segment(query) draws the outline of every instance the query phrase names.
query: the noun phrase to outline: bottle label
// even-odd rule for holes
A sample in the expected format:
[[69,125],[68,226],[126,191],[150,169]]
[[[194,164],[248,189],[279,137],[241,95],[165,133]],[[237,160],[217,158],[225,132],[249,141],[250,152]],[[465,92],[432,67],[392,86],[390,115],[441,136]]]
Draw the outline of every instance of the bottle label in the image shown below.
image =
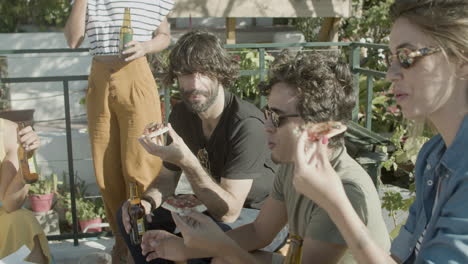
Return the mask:
[[125,46],[125,45],[132,41],[133,37],[133,34],[131,33],[123,33],[122,40],[121,38],[122,45],[121,43],[122,47],[122,50],[126,50],[128,48],[126,47]]
[[30,173],[37,173],[35,163],[34,165],[34,161],[33,157],[32,157],[28,159],[28,162]]
[[145,231],[144,226],[144,222],[143,218],[141,218],[137,220],[137,224],[138,232],[139,235],[143,235],[143,234]]

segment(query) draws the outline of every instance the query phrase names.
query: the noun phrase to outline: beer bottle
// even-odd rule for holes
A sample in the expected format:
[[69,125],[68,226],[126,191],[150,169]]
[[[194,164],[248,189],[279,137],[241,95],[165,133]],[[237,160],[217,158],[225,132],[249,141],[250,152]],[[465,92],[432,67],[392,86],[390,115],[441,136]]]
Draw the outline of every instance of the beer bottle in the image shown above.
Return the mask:
[[130,203],[128,211],[130,218],[131,229],[130,232],[130,237],[132,245],[140,245],[142,236],[145,231],[145,225],[144,218],[145,212],[144,208],[141,203],[141,201],[136,182],[130,182]]
[[301,264],[302,258],[302,247],[303,241],[301,237],[296,235],[290,234],[288,239],[289,245],[289,246],[286,257],[283,263],[284,264]]
[[133,30],[131,26],[131,21],[130,8],[125,8],[123,22],[122,26],[120,30],[120,35],[119,52],[121,53],[126,49],[125,45],[131,41],[132,41],[133,37]]
[[[20,143],[18,149],[18,153],[19,169],[21,170],[23,178],[24,181],[29,184],[33,183],[37,181],[39,177],[38,173],[36,171],[34,160],[32,156],[29,158],[29,154]],[[19,122],[18,125],[18,132],[21,130],[26,127],[25,123],[23,122]]]

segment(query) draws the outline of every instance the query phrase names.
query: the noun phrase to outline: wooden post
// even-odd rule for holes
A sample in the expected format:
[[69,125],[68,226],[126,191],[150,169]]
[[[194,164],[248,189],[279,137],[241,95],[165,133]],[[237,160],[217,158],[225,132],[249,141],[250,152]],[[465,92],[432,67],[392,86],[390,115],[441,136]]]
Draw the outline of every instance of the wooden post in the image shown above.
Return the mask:
[[235,44],[236,42],[236,18],[228,17],[226,19],[226,43],[229,44]]
[[330,17],[326,17],[323,22],[320,30],[318,36],[318,41],[321,42],[337,42],[338,40],[338,32],[341,18]]

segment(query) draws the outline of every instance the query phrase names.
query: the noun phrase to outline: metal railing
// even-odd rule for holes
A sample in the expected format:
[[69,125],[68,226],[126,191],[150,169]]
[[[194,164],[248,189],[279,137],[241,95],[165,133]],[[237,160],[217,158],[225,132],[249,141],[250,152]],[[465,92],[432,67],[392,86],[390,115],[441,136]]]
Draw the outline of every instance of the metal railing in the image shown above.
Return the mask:
[[[349,48],[349,63],[351,71],[353,75],[353,85],[357,98],[356,106],[353,112],[353,121],[357,120],[359,101],[359,90],[360,76],[363,75],[367,77],[366,88],[367,92],[366,109],[366,118],[365,125],[367,129],[371,130],[373,87],[373,82],[375,78],[381,78],[385,76],[385,73],[361,67],[360,49],[363,47],[374,49],[387,49],[387,45],[358,43],[354,42],[316,42],[312,43],[296,43],[250,44],[240,44],[224,45],[227,50],[242,49],[249,49],[256,50],[259,54],[259,68],[256,70],[241,70],[240,75],[245,76],[258,75],[261,81],[266,80],[267,72],[265,61],[266,52],[272,49],[280,50],[286,48],[315,48],[334,47]],[[76,81],[86,81],[89,75],[75,75],[73,76],[28,77],[0,78],[0,86],[4,83],[27,83],[50,82],[62,82],[65,112],[68,166],[71,200],[72,222],[73,234],[67,234],[48,236],[49,239],[53,240],[73,238],[75,247],[78,244],[78,238],[91,237],[96,236],[96,234],[86,234],[78,232],[78,225],[76,212],[75,181],[72,137],[71,134],[71,127],[69,82]],[[11,50],[0,50],[0,56],[19,54],[69,53],[87,52],[88,49],[81,48],[79,49],[33,49]],[[170,108],[170,87],[164,87],[164,96],[165,118],[168,119]],[[265,98],[262,97],[260,101],[261,106],[265,104]]]

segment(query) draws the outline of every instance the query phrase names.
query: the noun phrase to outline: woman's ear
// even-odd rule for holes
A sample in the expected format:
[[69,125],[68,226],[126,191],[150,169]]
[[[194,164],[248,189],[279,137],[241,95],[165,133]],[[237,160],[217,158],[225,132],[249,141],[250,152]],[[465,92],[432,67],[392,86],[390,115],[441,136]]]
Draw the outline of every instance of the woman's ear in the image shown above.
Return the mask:
[[468,61],[463,61],[458,65],[457,70],[456,76],[461,80],[468,80]]

